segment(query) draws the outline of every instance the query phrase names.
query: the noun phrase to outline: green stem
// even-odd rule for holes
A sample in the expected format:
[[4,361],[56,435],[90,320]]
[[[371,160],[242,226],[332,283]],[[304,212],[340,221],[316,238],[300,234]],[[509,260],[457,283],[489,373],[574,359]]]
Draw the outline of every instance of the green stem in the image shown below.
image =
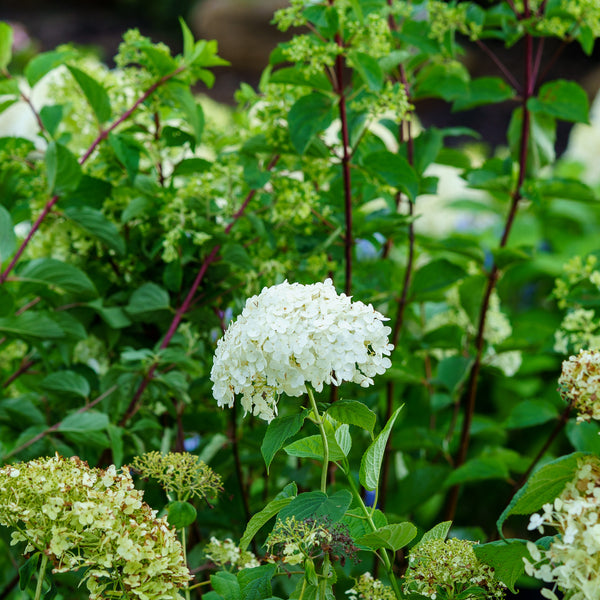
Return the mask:
[[[181,532],[181,542],[183,550],[184,563],[187,565],[186,539],[185,527],[182,527]],[[184,591],[186,600],[190,600],[190,588],[187,584]]]
[[313,393],[311,388],[307,386],[307,391],[311,406],[314,413],[314,421],[319,428],[321,434],[323,446],[323,463],[321,479],[321,491],[326,494],[329,457],[329,450],[327,438],[321,415],[319,413],[314,397]]
[[34,600],[40,600],[42,593],[43,584],[45,572],[47,565],[48,561],[48,557],[46,554],[42,554],[42,559],[39,570],[37,583]]
[[[373,520],[371,511],[366,507],[356,484],[350,471],[347,461],[343,465],[343,470],[349,482],[352,493],[364,514],[367,521],[372,531],[374,532],[378,529]],[[404,600],[404,596],[401,591],[392,569],[392,565],[386,549],[382,548],[381,551],[381,559],[383,563],[397,600]]]

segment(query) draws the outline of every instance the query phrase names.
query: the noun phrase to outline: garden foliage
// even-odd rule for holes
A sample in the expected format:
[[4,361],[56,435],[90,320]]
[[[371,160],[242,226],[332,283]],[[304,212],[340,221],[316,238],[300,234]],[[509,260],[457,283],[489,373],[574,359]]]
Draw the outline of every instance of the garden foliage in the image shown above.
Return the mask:
[[[183,21],[183,53],[177,56],[133,30],[126,33],[111,70],[87,51],[66,45],[34,57],[19,74],[13,67],[10,25],[0,23],[0,299],[0,496],[0,598],[20,598],[19,585],[36,597],[176,598],[179,594],[211,600],[316,599],[469,598],[502,597],[511,590],[544,585],[544,596],[595,599],[600,585],[600,540],[591,520],[600,502],[598,398],[599,186],[585,166],[556,154],[557,125],[562,121],[580,128],[590,121],[588,96],[576,81],[552,77],[557,55],[571,43],[589,55],[600,32],[600,6],[596,0],[514,0],[471,2],[376,0],[293,0],[273,18],[277,26],[294,34],[274,51],[257,90],[243,83],[234,110],[218,106],[196,94],[214,83],[213,68],[225,66],[214,41],[196,41]],[[509,105],[505,143],[495,148],[474,128],[424,126],[418,108],[429,101],[469,117],[474,108],[499,121]],[[135,518],[164,537],[170,571],[150,580],[160,549],[132,529]],[[100,544],[93,522],[104,502],[118,527]],[[489,60],[489,77],[471,76],[466,57],[476,51]],[[516,72],[504,65],[502,48],[515,48],[522,64]],[[60,488],[63,469],[68,501],[55,506],[43,500]],[[117,508],[134,506],[143,512],[129,522]],[[163,509],[181,544],[151,507]],[[144,493],[132,490],[128,464]]]

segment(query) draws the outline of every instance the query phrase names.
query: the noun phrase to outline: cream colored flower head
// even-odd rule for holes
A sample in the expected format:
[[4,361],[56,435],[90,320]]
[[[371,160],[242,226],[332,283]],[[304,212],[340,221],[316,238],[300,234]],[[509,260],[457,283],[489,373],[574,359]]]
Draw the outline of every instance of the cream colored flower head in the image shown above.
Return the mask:
[[570,357],[568,361],[564,361],[562,365],[562,373],[558,381],[560,394],[564,400],[572,404],[578,414],[578,421],[588,421],[592,419],[600,420],[600,350],[581,350],[578,355]]
[[283,283],[263,290],[260,294],[247,300],[244,310],[218,343],[211,375],[214,396],[220,406],[233,406],[236,395],[241,395],[241,403],[245,411],[271,422],[277,413],[276,403],[279,395],[300,396],[307,392],[307,383],[319,392],[325,384],[339,385],[344,381],[357,383],[364,387],[371,385],[375,375],[384,373],[391,365],[389,357],[393,348],[388,339],[391,329],[383,323],[387,319],[372,307],[361,302],[352,302],[350,297],[336,292],[330,278],[324,282],[308,285]]

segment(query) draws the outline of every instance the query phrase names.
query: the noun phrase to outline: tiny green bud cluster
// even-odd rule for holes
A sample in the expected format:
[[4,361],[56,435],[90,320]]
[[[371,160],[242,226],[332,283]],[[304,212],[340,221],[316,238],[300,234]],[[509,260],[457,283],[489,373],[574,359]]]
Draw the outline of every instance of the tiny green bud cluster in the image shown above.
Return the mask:
[[196,456],[186,452],[180,453],[171,452],[163,455],[156,451],[151,451],[135,458],[131,466],[135,471],[139,472],[142,477],[155,479],[171,499],[176,499],[180,501],[185,501],[195,496],[205,499],[216,495],[222,488],[222,481],[220,476]]
[[466,600],[483,597],[503,599],[505,595],[506,586],[494,577],[493,568],[478,561],[473,549],[474,542],[453,538],[445,541],[439,537],[417,545],[409,554],[409,567],[405,575],[405,589],[435,599],[441,591],[447,599],[460,598]]
[[571,356],[568,361],[563,362],[561,375],[558,381],[560,394],[565,401],[572,404],[578,414],[578,421],[600,420],[600,350],[581,350],[578,355]]
[[395,595],[391,587],[384,584],[380,579],[374,579],[370,572],[364,572],[356,581],[354,586],[346,592],[350,600],[395,600]]
[[204,552],[205,556],[217,566],[222,567],[229,565],[238,570],[260,566],[260,563],[252,551],[243,550],[238,546],[229,538],[221,541],[213,536],[205,547]]
[[87,463],[76,457],[67,459],[57,456],[3,467],[0,471],[0,524],[13,528],[12,543],[26,542],[25,552],[41,551],[53,561],[54,572],[74,571],[85,567],[84,577],[91,600],[103,598],[137,598],[144,600],[180,597],[176,590],[186,585],[190,578],[182,547],[165,518],[157,518],[155,511],[142,501],[143,493],[135,488],[126,466],[119,473],[113,465],[106,469],[90,468]]

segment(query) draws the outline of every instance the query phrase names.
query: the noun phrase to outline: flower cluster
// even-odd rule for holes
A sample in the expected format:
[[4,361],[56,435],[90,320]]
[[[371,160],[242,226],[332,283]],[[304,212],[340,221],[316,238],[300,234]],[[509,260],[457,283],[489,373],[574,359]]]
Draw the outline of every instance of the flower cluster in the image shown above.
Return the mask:
[[364,572],[356,581],[354,586],[346,592],[350,600],[395,600],[395,595],[391,587],[384,584],[378,579],[374,579],[370,572]]
[[410,592],[415,592],[433,599],[442,591],[447,599],[459,598],[467,600],[484,596],[486,598],[505,598],[506,585],[494,578],[493,568],[478,561],[473,549],[474,542],[453,538],[445,541],[439,537],[417,545],[409,554],[409,567],[405,575],[405,589]]
[[265,544],[269,553],[280,558],[281,562],[292,565],[303,564],[306,559],[313,559],[327,553],[332,561],[339,560],[343,567],[347,558],[354,560],[358,549],[354,544],[346,526],[341,523],[332,523],[326,518],[315,519],[310,517],[299,521],[293,516],[277,521]]
[[217,566],[222,567],[229,564],[234,568],[238,570],[260,566],[259,562],[254,554],[247,550],[242,550],[229,538],[223,541],[219,540],[213,536],[205,547],[204,552],[205,556]]
[[222,488],[222,478],[196,456],[186,452],[161,454],[155,450],[135,458],[131,466],[135,471],[139,472],[142,477],[155,479],[166,492],[170,499],[176,499],[180,501],[184,501],[195,496],[206,499],[217,494]]
[[277,396],[282,393],[292,396],[299,396],[307,392],[307,383],[320,392],[325,384],[339,385],[344,381],[351,381],[366,387],[372,384],[375,375],[384,373],[391,365],[389,357],[393,347],[387,339],[391,329],[383,324],[385,318],[370,305],[353,301],[344,294],[338,295],[331,280],[327,279],[324,283],[307,285],[283,283],[263,290],[260,294],[249,299],[241,315],[229,328],[218,343],[211,375],[214,396],[220,406],[233,406],[235,394],[242,394],[241,403],[246,411],[270,421],[275,417]]
[[58,455],[0,468],[0,524],[13,528],[12,543],[26,542],[25,552],[42,551],[52,560],[55,573],[86,568],[84,577],[92,600],[108,597],[147,600],[163,598],[180,598],[176,590],[186,585],[190,578],[182,547],[165,518],[157,518],[155,511],[142,501],[143,493],[134,488],[132,479],[126,467],[119,473],[113,465],[106,469],[91,468],[77,457],[66,459]]
[[[600,459],[591,456],[583,459],[579,466],[577,474],[573,481],[569,482],[558,498],[552,503],[544,504],[542,514],[532,514],[528,528],[543,533],[546,526],[554,527],[558,533],[547,549],[540,548],[530,541],[527,546],[533,562],[524,557],[526,573],[548,583],[554,582],[554,589],[559,588],[572,600],[597,600],[600,587],[600,524],[598,520],[600,509]],[[558,600],[553,590],[543,588],[542,595],[553,600]]]
[[578,414],[578,421],[588,421],[592,419],[600,420],[600,350],[581,350],[579,354],[570,357],[568,361],[563,361],[561,375],[558,381],[560,394],[565,401],[572,404]]

